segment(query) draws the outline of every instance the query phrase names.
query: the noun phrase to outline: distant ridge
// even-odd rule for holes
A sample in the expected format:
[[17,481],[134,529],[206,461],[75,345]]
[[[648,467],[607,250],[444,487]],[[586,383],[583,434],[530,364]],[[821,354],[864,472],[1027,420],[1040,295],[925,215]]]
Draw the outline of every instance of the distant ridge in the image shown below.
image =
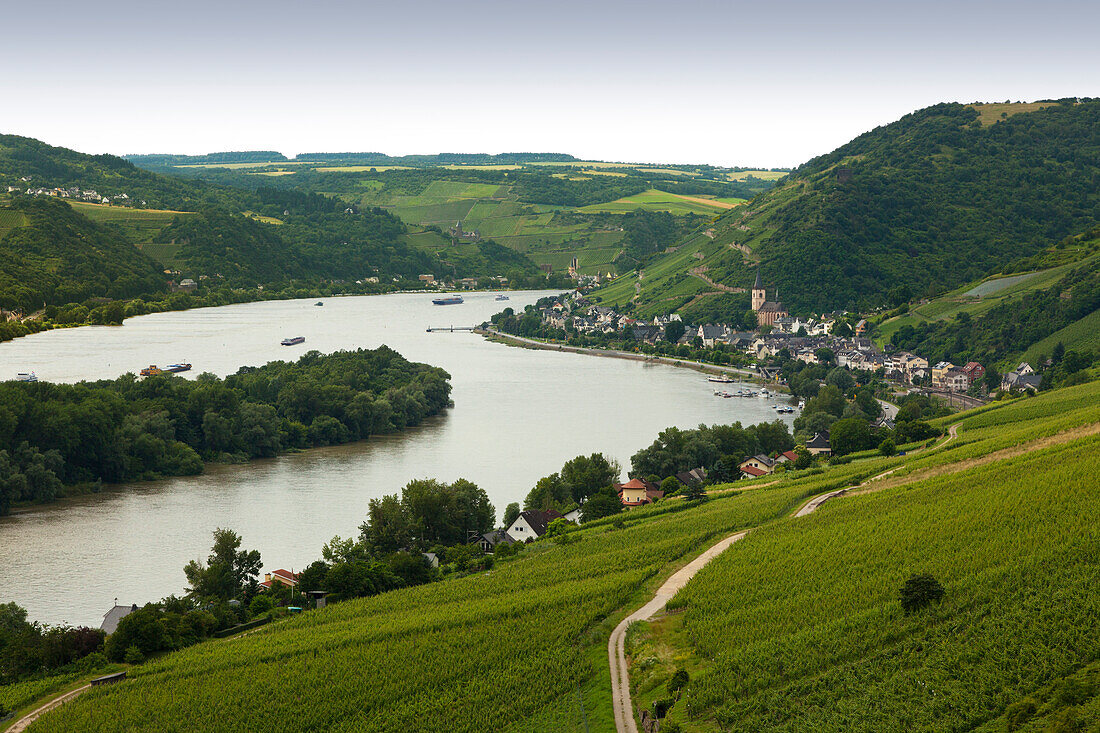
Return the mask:
[[547,152],[523,152],[492,154],[484,153],[444,153],[421,155],[392,156],[378,152],[322,152],[302,153],[292,158],[275,151],[243,151],[239,152],[220,152],[201,155],[152,154],[144,155],[127,155],[122,157],[138,166],[148,167],[197,165],[276,163],[299,162],[318,162],[360,165],[406,165],[410,166],[433,165],[488,165],[551,162],[561,163],[580,162],[576,157],[568,154]]

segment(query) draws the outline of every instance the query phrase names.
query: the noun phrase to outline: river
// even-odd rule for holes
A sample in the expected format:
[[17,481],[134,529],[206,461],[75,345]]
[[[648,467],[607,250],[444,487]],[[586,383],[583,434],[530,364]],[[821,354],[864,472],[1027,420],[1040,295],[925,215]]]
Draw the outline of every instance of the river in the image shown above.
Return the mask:
[[[229,527],[241,534],[246,548],[260,550],[266,569],[300,569],[320,556],[321,546],[335,535],[355,535],[372,498],[396,492],[412,478],[470,479],[486,490],[500,516],[508,502],[521,501],[534,482],[576,455],[603,452],[629,468],[629,457],[668,426],[693,427],[701,423],[758,422],[777,418],[766,399],[719,399],[703,376],[692,370],[642,362],[503,346],[467,332],[426,333],[427,326],[474,326],[508,305],[518,310],[549,292],[522,292],[501,303],[488,293],[468,294],[463,305],[433,306],[423,293],[327,298],[320,308],[311,300],[261,302],[137,317],[118,327],[84,327],[51,331],[0,344],[0,380],[33,369],[40,379],[65,382],[114,377],[153,364],[193,362],[190,378],[205,370],[220,375],[316,349],[322,352],[387,344],[408,358],[442,367],[452,375],[454,409],[400,434],[238,465],[210,465],[203,475],[113,487],[99,494],[35,507],[0,519],[0,603],[15,601],[41,622],[98,625],[113,602],[142,604],[185,589],[184,564],[208,554],[214,528]],[[300,347],[280,347],[281,338],[301,335],[308,340]]]

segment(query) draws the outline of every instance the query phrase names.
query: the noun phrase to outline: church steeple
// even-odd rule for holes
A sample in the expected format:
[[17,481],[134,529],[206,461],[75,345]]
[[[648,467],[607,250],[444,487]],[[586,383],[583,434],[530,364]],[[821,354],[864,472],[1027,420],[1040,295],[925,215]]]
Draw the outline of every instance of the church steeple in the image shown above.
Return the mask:
[[759,269],[757,271],[755,283],[752,289],[751,296],[751,306],[753,311],[758,311],[766,301],[766,291],[763,282],[762,275]]

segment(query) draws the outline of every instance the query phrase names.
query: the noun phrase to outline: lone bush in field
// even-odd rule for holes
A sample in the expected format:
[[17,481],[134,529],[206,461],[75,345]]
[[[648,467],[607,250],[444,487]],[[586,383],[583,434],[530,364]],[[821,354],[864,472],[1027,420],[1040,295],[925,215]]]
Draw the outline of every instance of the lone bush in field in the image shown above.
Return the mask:
[[667,684],[667,689],[670,695],[675,695],[687,685],[689,681],[689,674],[682,668],[677,668]]
[[902,587],[900,593],[902,607],[906,614],[910,614],[925,608],[932,604],[941,600],[945,592],[943,586],[930,574],[911,575]]
[[1005,715],[1005,723],[1007,731],[1011,732],[1017,730],[1033,717],[1037,710],[1037,704],[1035,700],[1031,698],[1025,698],[1008,706]]

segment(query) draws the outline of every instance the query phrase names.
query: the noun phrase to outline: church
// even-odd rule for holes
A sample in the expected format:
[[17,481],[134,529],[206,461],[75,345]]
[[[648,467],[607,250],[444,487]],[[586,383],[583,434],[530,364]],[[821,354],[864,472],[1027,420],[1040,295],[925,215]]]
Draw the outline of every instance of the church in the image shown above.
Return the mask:
[[758,326],[772,326],[778,318],[784,318],[789,315],[781,302],[767,301],[765,289],[761,273],[758,268],[755,283],[751,292],[751,308],[757,314]]

